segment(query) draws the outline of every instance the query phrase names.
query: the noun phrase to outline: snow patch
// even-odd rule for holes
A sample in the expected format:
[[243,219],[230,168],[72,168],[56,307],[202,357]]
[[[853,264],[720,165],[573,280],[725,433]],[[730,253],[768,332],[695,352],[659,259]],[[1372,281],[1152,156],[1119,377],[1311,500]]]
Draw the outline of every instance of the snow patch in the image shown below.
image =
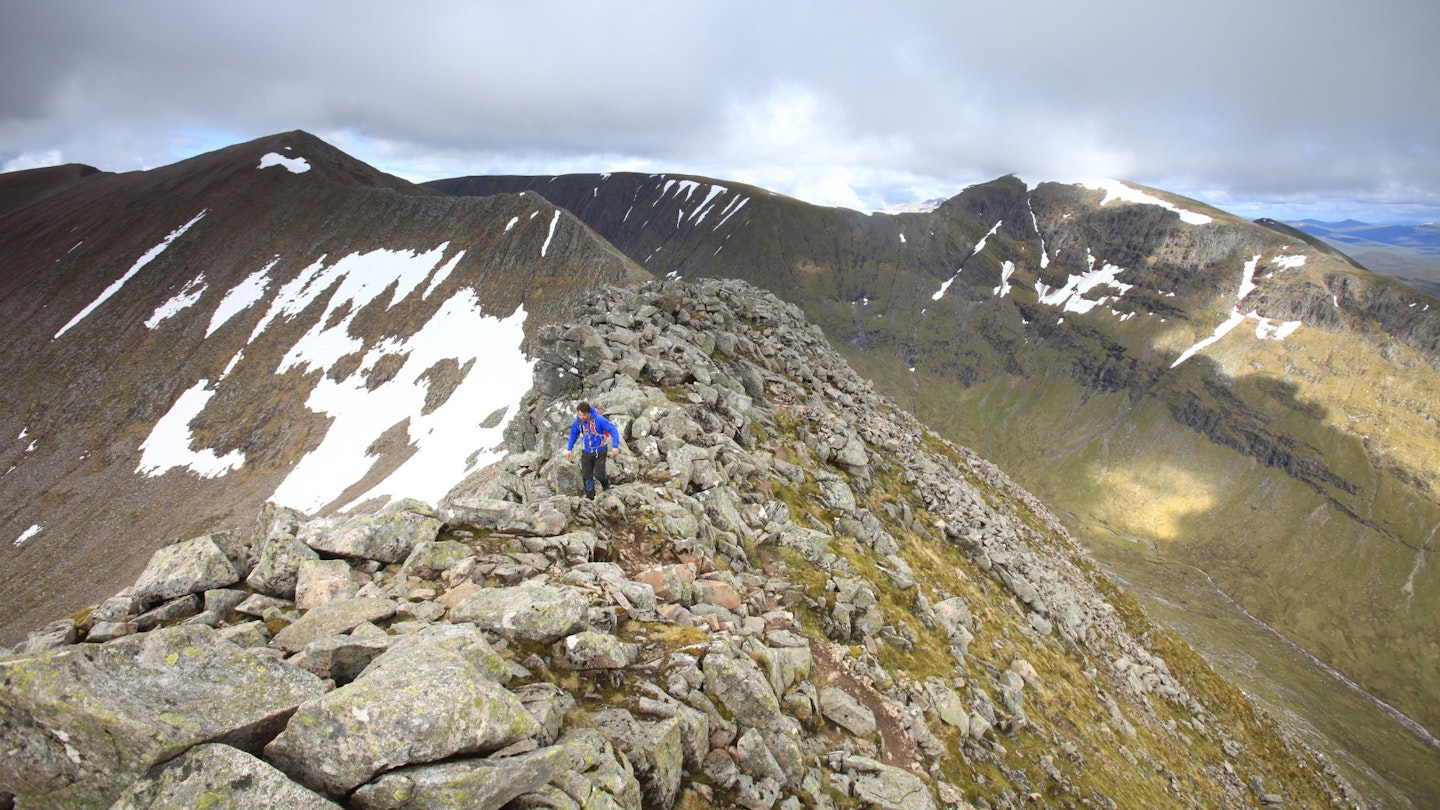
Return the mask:
[[[355,498],[352,505],[380,495],[416,497],[434,503],[469,473],[502,457],[503,430],[532,382],[533,363],[520,350],[526,313],[522,307],[505,319],[485,316],[473,290],[464,288],[451,297],[423,327],[407,339],[389,341],[368,351],[357,372],[340,381],[322,376],[307,399],[306,406],[333,419],[320,445],[301,460],[271,497],[276,502],[311,513],[330,503],[366,475],[377,460],[369,448],[385,433],[408,419],[405,440],[414,453],[386,478]],[[430,387],[421,375],[436,363],[450,357],[470,371],[444,403],[429,414],[422,414]],[[386,354],[403,354],[405,362],[389,381],[369,390],[366,373]],[[503,408],[507,413],[493,428],[480,427],[487,416]]]
[[[978,254],[986,245],[988,239],[996,233],[1003,223],[1003,220],[996,223],[977,243],[969,257],[967,257],[966,261]],[[958,277],[963,270],[964,262],[961,265],[949,279],[942,283],[940,287],[932,296],[932,300],[939,301],[951,285]]]
[[207,338],[220,329],[225,323],[257,302],[263,295],[270,283],[269,272],[280,260],[280,256],[275,255],[269,263],[243,280],[228,292],[213,314],[206,333]]
[[1212,335],[1199,341],[1181,354],[1172,364],[1171,369],[1175,368],[1198,352],[1217,342],[1235,328],[1246,319],[1245,315],[1240,313],[1238,308],[1233,308],[1228,318],[1217,327]]
[[509,221],[505,227],[504,231],[508,232],[517,224],[519,220],[519,216],[513,216]]
[[271,151],[262,157],[257,168],[262,170],[272,166],[281,166],[292,173],[301,174],[310,170],[311,166],[304,158],[290,158]]
[[1237,296],[1237,300],[1242,300],[1251,292],[1258,287],[1253,283],[1254,274],[1261,257],[1258,253],[1245,263],[1242,272],[1242,277]]
[[155,310],[150,317],[144,322],[146,327],[153,330],[163,321],[194,305],[199,299],[207,287],[204,281],[204,274],[202,273],[190,281],[174,296]]
[[1280,270],[1297,269],[1305,265],[1309,256],[1302,254],[1296,255],[1280,256],[1273,258],[1271,264]]
[[1288,321],[1280,322],[1261,316],[1253,311],[1246,316],[1257,321],[1256,336],[1260,339],[1283,340],[1287,338],[1303,325],[1303,321]]
[[[383,249],[365,253],[350,254],[325,267],[325,255],[280,288],[266,314],[256,326],[247,342],[252,342],[277,317],[290,318],[302,311],[324,292],[330,291],[329,301],[323,314],[314,327],[292,347],[277,371],[283,373],[291,368],[308,363],[327,367],[342,356],[360,348],[360,342],[348,336],[348,325],[354,314],[393,286],[395,290],[387,303],[387,308],[404,299],[429,277],[450,244],[446,242],[429,251],[396,251]],[[348,315],[332,328],[325,328],[332,314],[347,303],[351,304]]]
[[142,269],[157,257],[176,240],[208,213],[207,208],[186,223],[168,234],[163,241],[142,255],[122,277],[111,284],[91,303],[76,315],[55,334],[53,339],[58,339],[119,291],[122,287]]
[[554,235],[557,223],[560,216],[560,210],[557,209],[555,212],[550,224],[546,239],[542,246],[540,253],[541,257],[545,257]]
[[170,409],[155,425],[140,447],[142,459],[134,472],[152,477],[161,475],[171,469],[179,467],[187,468],[203,478],[218,477],[243,466],[246,457],[237,450],[220,457],[211,449],[192,449],[193,438],[189,425],[203,410],[216,391],[208,388],[209,380],[201,379],[194,386],[182,393]]
[[[1055,290],[1037,279],[1035,288],[1040,303],[1061,307],[1067,312],[1086,313],[1098,305],[1111,303],[1112,299],[1122,296],[1135,286],[1118,281],[1117,276],[1126,269],[1106,263],[1100,269],[1093,269],[1094,259],[1090,257],[1091,269],[1080,275],[1068,275],[1066,284]],[[1113,297],[1108,295],[1093,299],[1084,297],[1092,290],[1103,286],[1119,290]]]
[[38,524],[34,524],[20,534],[13,544],[15,548],[20,548],[26,542],[36,536],[43,528]]
[[994,294],[998,297],[1006,297],[1012,289],[1009,280],[1013,274],[1015,267],[1013,261],[1005,260],[1002,266],[1001,284],[994,289]]
[[1212,217],[1183,209],[1173,204],[1147,194],[1120,181],[1111,179],[1099,179],[1080,184],[1085,187],[1105,191],[1106,195],[1100,206],[1103,206],[1115,200],[1141,204],[1157,205],[1177,213],[1182,221],[1194,225],[1208,224],[1213,221]]

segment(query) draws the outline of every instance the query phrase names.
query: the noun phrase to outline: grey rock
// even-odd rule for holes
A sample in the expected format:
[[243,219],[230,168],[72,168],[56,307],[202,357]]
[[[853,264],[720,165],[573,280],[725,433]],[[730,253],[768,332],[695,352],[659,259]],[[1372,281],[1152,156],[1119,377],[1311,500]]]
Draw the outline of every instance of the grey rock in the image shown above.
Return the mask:
[[63,619],[48,624],[41,628],[28,634],[26,640],[18,647],[18,652],[29,653],[53,649],[75,644],[78,640],[78,632],[76,622],[72,619]]
[[678,795],[684,764],[684,753],[680,720],[674,718],[651,723],[635,719],[631,713],[622,709],[604,709],[591,716],[596,728],[630,759],[643,792],[647,806],[670,809]]
[[190,749],[132,785],[110,810],[159,810],[163,808],[202,808],[220,810],[247,810],[258,807],[284,808],[298,810],[339,810],[340,806],[297,784],[266,762],[230,746],[215,744],[203,744]]
[[538,585],[522,585],[506,588],[484,588],[467,597],[449,611],[449,619],[453,622],[472,622],[482,629],[497,633],[507,638],[550,643],[583,629],[589,605],[585,593],[575,588]]
[[265,544],[254,567],[245,582],[257,592],[288,600],[294,601],[299,566],[306,561],[320,559],[317,553],[290,534],[282,534],[270,538]]
[[223,621],[227,622],[233,620],[236,607],[251,595],[247,591],[235,589],[213,589],[203,592],[203,607],[205,611],[213,612]]
[[602,757],[613,757],[609,746],[599,733],[591,729],[578,729],[557,744],[528,753],[504,758],[459,760],[435,765],[414,765],[386,773],[355,792],[350,804],[359,810],[445,810],[462,807],[472,810],[497,810],[517,797],[574,774],[581,774],[594,768]]
[[471,549],[463,544],[453,541],[427,540],[418,544],[407,558],[398,575],[400,577],[414,576],[429,580],[439,579],[444,572],[461,561],[473,556]]
[[355,596],[360,586],[352,579],[350,566],[343,560],[316,560],[302,561],[298,566],[295,590],[295,606],[306,610],[318,607],[331,601]]
[[197,538],[157,549],[152,555],[145,569],[137,580],[132,591],[135,599],[147,605],[234,584],[241,579],[234,565],[209,534]]
[[379,773],[410,764],[429,762],[460,754],[494,751],[540,732],[540,727],[519,700],[473,663],[466,650],[446,647],[445,638],[416,637],[398,642],[353,682],[300,706],[284,730],[264,748],[266,758],[299,782],[329,795],[343,796]]
[[349,631],[363,623],[379,621],[394,615],[396,606],[392,600],[357,597],[336,600],[309,611],[297,621],[277,633],[272,641],[273,646],[291,652],[298,652],[314,641]]
[[565,516],[552,507],[537,508],[531,505],[507,501],[475,498],[459,498],[445,505],[441,511],[445,524],[453,526],[462,525],[486,529],[498,534],[547,537],[563,534],[568,524]]
[[333,680],[337,685],[344,685],[352,681],[377,658],[389,649],[393,637],[385,636],[378,638],[356,638],[349,636],[339,635],[319,639],[308,644],[296,655],[289,660],[290,664],[307,670],[321,678]]
[[564,650],[564,662],[567,668],[575,670],[620,669],[633,663],[638,653],[638,645],[622,642],[613,635],[592,631],[583,631],[566,637],[563,642]]
[[819,708],[825,717],[858,737],[868,737],[876,732],[876,721],[872,711],[845,691],[835,687],[825,687],[819,691]]
[[915,774],[863,757],[852,756],[845,758],[845,768],[853,777],[852,793],[855,798],[878,810],[935,810],[934,800],[924,782]]
[[389,514],[359,515],[313,520],[301,527],[298,539],[306,545],[318,551],[346,557],[367,559],[385,563],[399,563],[404,561],[419,543],[434,539],[442,526],[442,521],[434,517],[407,511]]
[[7,755],[0,758],[0,781],[26,806],[108,807],[118,795],[151,767],[203,742],[218,742],[250,749],[274,734],[301,702],[320,696],[324,687],[316,676],[272,659],[258,658],[222,640],[209,627],[189,626],[161,629],[99,645],[81,645],[0,661],[0,739],[6,740]]
[[766,745],[759,731],[749,727],[736,742],[737,766],[742,773],[757,781],[769,778],[778,782],[784,779],[784,773]]
[[765,675],[754,662],[747,658],[711,653],[703,661],[704,691],[719,700],[736,720],[742,724],[759,728],[779,727],[783,723],[778,700]]

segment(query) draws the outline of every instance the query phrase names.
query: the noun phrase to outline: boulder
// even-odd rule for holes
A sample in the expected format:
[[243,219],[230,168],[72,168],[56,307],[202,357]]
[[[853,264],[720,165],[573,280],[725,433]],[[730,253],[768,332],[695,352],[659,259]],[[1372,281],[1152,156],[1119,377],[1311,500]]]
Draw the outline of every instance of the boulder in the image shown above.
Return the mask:
[[299,704],[322,694],[325,687],[314,675],[270,658],[258,657],[220,639],[213,629],[201,626],[179,626],[119,639],[103,645],[81,645],[0,661],[0,739],[5,739],[6,755],[0,758],[0,783],[15,793],[23,806],[109,807],[123,790],[151,768],[202,742],[220,742],[251,750],[275,733]]
[[567,668],[574,670],[619,669],[631,665],[638,654],[638,645],[624,643],[611,634],[592,631],[583,631],[564,638],[564,662]]
[[577,729],[555,745],[517,756],[494,759],[465,759],[433,765],[414,765],[388,772],[356,791],[349,804],[359,810],[399,810],[464,807],[470,810],[497,810],[515,798],[558,780],[593,769],[601,758],[609,755],[609,746],[599,733],[591,729]]
[[26,640],[21,644],[17,651],[21,653],[39,652],[75,644],[78,640],[78,632],[76,622],[72,619],[67,618],[50,623],[39,629],[28,633]]
[[343,560],[315,560],[301,561],[298,568],[294,597],[296,607],[307,610],[315,608],[334,600],[352,597],[359,591],[359,585],[352,580],[350,566]]
[[834,687],[825,687],[819,691],[819,708],[825,717],[848,731],[856,737],[868,737],[876,732],[876,721],[872,711],[845,691]]
[[690,586],[695,580],[695,571],[693,566],[672,564],[655,567],[639,572],[632,578],[637,582],[649,585],[653,590],[656,599],[663,602],[676,602],[688,604],[692,601]]
[[258,807],[286,808],[296,810],[340,810],[340,806],[297,784],[266,762],[233,747],[217,744],[203,744],[190,749],[131,786],[110,810],[154,810],[160,808],[202,808],[209,810],[247,810]]
[[476,498],[459,498],[443,506],[442,517],[447,525],[466,525],[488,530],[497,534],[544,537],[551,537],[564,533],[568,522],[563,514],[548,505],[535,506],[508,501]]
[[265,758],[303,784],[332,796],[344,796],[379,773],[412,764],[425,763],[453,756],[494,751],[538,733],[542,729],[517,698],[474,662],[461,637],[442,634],[431,637],[419,635],[395,644],[353,682],[300,706],[286,727],[265,749]]
[[591,716],[596,728],[629,758],[641,787],[646,805],[667,810],[672,807],[678,794],[684,765],[684,753],[680,720],[672,718],[652,723],[638,720],[629,712],[623,709],[604,709]]
[[222,588],[239,582],[241,578],[231,560],[209,534],[194,539],[160,548],[153,553],[146,567],[137,580],[132,591],[134,598],[143,604],[150,605],[215,588]]
[[442,573],[461,561],[474,555],[470,548],[459,542],[451,541],[427,540],[418,544],[406,560],[397,576],[401,578],[413,576],[429,580],[439,579]]
[[271,538],[265,544],[254,567],[245,583],[257,592],[286,600],[294,600],[299,567],[303,562],[320,559],[317,552],[299,541],[294,535],[282,534]]
[[397,604],[387,599],[355,597],[333,601],[309,611],[297,621],[281,630],[272,640],[272,645],[288,652],[298,652],[317,640],[347,632],[366,622],[380,621],[394,615]]
[[497,633],[507,638],[550,643],[581,630],[584,625],[589,605],[584,592],[572,587],[539,585],[520,585],[512,587],[480,589],[450,609],[449,618],[452,622],[472,622],[482,629]]
[[851,792],[856,799],[877,810],[936,810],[934,800],[924,782],[917,776],[905,770],[883,764],[868,758],[857,756],[843,756],[842,768],[852,776]]
[[746,657],[735,657],[719,653],[711,653],[703,659],[704,691],[719,700],[734,719],[742,724],[759,728],[780,727],[783,722],[778,700],[765,675],[753,661]]
[[438,518],[414,512],[402,511],[388,514],[358,515],[313,520],[301,527],[298,539],[316,551],[347,557],[367,559],[385,563],[402,563],[418,544],[436,537],[443,524]]

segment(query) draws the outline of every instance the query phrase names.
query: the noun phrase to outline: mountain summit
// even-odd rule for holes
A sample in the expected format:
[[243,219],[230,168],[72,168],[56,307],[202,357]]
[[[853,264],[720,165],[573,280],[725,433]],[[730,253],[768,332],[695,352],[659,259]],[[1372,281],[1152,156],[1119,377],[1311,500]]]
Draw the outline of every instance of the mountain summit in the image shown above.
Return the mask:
[[80,170],[35,170],[0,181],[0,250],[8,257],[1,282],[0,413],[0,528],[8,539],[0,553],[0,626],[9,640],[59,609],[74,609],[114,591],[116,582],[133,577],[153,548],[208,527],[246,521],[269,499],[314,513],[405,496],[436,498],[468,472],[494,459],[502,430],[529,381],[533,335],[597,286],[649,277],[564,211],[534,195],[458,200],[384,174],[299,131],[242,144],[151,171],[117,175]]

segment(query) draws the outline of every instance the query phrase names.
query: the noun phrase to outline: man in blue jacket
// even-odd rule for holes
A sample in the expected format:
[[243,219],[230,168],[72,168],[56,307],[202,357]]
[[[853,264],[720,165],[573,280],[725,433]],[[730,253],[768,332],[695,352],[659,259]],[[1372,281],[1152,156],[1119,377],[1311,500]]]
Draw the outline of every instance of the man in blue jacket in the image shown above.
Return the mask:
[[586,498],[593,500],[595,496],[595,481],[598,480],[602,492],[610,485],[606,469],[607,456],[614,457],[619,455],[620,434],[617,428],[586,401],[577,404],[575,419],[571,427],[566,453],[567,459],[571,459],[577,439],[581,440],[581,455],[580,468]]

